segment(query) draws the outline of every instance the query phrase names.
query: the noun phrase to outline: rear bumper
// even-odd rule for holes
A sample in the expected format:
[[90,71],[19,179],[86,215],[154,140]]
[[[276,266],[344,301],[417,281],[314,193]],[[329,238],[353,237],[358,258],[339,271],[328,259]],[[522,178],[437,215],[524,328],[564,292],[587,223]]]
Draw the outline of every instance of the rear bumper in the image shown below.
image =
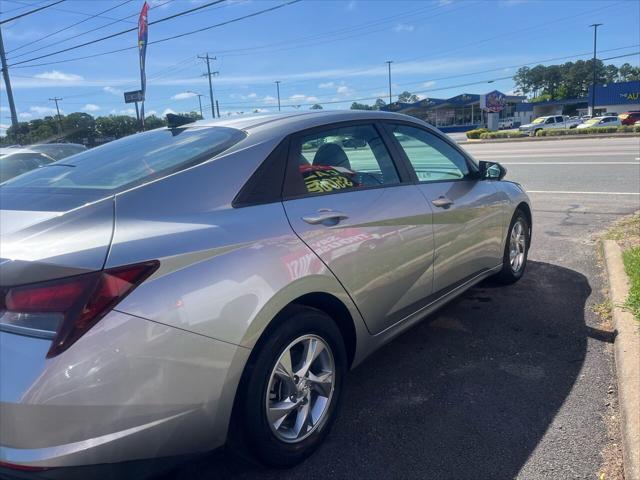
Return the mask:
[[[224,444],[237,385],[249,353],[247,349],[115,311],[107,316],[67,351],[53,359],[45,359],[50,341],[0,332],[0,462],[22,466],[55,468],[106,464],[203,452]],[[20,472],[15,469],[13,475],[43,476],[55,471]]]

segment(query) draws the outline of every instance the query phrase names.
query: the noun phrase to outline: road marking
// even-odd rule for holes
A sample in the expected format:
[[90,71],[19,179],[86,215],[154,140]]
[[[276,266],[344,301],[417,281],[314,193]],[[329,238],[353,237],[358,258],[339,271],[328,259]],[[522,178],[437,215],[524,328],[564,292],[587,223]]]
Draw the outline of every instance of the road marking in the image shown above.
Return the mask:
[[533,152],[529,154],[520,152],[516,153],[508,153],[504,152],[498,153],[493,153],[485,152],[472,154],[477,158],[487,159],[510,158],[526,158],[530,159],[541,158],[552,158],[571,157],[575,158],[588,157],[603,157],[601,156],[609,157],[628,156],[629,159],[634,152],[616,152],[600,153],[596,152],[582,153],[543,153]]
[[574,162],[500,162],[500,164],[505,165],[635,165],[640,166],[640,162],[629,161],[627,162],[585,162],[578,161]]
[[598,192],[576,191],[545,191],[529,190],[525,190],[529,193],[538,193],[542,194],[546,193],[551,194],[581,194],[602,195],[639,195],[640,197],[640,192]]

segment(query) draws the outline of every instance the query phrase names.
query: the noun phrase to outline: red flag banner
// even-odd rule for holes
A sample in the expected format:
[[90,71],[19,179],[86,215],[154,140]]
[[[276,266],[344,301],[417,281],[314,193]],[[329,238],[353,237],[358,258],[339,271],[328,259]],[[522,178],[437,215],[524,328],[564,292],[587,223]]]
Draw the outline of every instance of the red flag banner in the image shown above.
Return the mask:
[[145,2],[140,13],[138,24],[138,44],[140,65],[141,83],[141,87],[143,98],[144,99],[146,91],[146,74],[145,70],[146,50],[148,38],[148,13],[149,7],[146,1]]

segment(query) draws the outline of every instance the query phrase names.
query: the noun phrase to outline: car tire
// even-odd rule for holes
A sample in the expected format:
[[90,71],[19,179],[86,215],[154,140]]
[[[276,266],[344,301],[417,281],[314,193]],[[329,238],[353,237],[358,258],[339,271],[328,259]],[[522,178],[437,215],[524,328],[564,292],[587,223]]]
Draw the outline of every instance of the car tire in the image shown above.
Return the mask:
[[494,277],[498,282],[504,284],[512,284],[518,281],[523,275],[526,267],[530,242],[530,225],[527,217],[522,210],[517,209],[510,223],[505,243],[502,270]]
[[[279,321],[256,348],[241,384],[239,422],[243,438],[251,453],[262,463],[270,467],[285,468],[295,466],[310,455],[321,445],[331,428],[339,408],[343,382],[347,369],[347,358],[344,342],[338,327],[328,315],[317,309],[295,306],[289,308],[283,321]],[[321,351],[309,365],[305,375],[303,357],[306,352],[312,351],[314,345]],[[311,424],[302,422],[306,411]],[[281,414],[290,409],[289,413],[280,418]]]

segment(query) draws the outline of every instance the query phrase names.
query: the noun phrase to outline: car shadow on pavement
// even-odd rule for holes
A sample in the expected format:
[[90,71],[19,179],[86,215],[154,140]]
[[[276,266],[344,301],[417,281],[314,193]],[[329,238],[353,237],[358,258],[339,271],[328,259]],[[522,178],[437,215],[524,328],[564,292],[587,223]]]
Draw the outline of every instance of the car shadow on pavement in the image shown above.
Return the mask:
[[588,337],[612,342],[611,337],[585,326],[585,304],[591,292],[587,278],[580,273],[555,265],[530,261],[524,278],[515,285],[499,288],[488,281],[480,284],[383,348],[350,373],[340,416],[326,442],[317,452],[300,466],[284,471],[268,470],[221,453],[192,462],[168,474],[166,478],[179,479],[232,478],[245,479],[410,478],[433,479],[506,479],[515,477],[539,443],[578,377],[586,354]]

